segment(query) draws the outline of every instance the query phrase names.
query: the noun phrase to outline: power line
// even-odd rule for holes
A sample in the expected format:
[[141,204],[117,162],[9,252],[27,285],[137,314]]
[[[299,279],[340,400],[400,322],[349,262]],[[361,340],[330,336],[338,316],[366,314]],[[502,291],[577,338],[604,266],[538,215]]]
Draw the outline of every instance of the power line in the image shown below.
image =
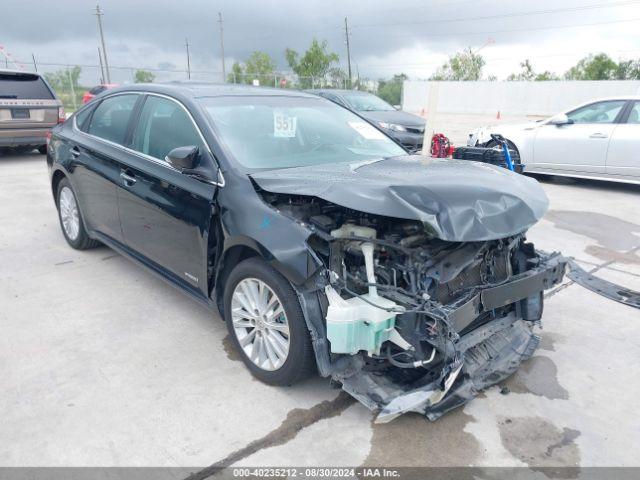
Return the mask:
[[223,29],[223,22],[222,13],[218,11],[218,18],[220,37],[221,60],[222,64],[222,77],[223,75],[222,83],[226,83],[226,78],[225,57],[224,52]]
[[187,59],[187,67],[188,79],[191,79],[191,73],[190,60],[189,45],[188,38],[185,38],[185,43]]
[[[362,64],[362,66],[366,66],[370,68],[388,68],[411,67],[424,67],[441,65],[443,61],[434,61],[430,62],[419,62],[391,64]],[[565,57],[584,55],[584,53],[574,52],[568,52],[566,53],[549,54],[539,55],[528,55],[527,58],[531,59],[542,58]],[[503,61],[513,61],[515,60],[513,56],[507,57],[494,57],[485,59],[486,64]],[[628,50],[617,50],[616,53],[623,53],[640,52],[640,49],[632,49]]]
[[347,49],[348,71],[348,83],[349,81],[348,87],[350,90],[352,83],[352,79],[351,60],[349,32],[348,20],[346,16],[344,19],[345,27],[346,47]]
[[624,23],[640,21],[640,17],[638,18],[588,23],[537,27],[533,27],[495,30],[474,32],[451,32],[443,33],[421,34],[414,34],[416,33],[394,35],[394,37],[414,37],[418,38],[427,37],[445,37],[486,35],[500,33],[515,33],[529,31],[537,31],[568,28],[577,28],[594,26],[621,23]]
[[387,23],[367,24],[357,24],[352,26],[352,28],[368,28],[377,27],[400,26],[412,25],[435,24],[449,23],[469,21],[487,20],[492,19],[509,18],[522,16],[539,15],[557,13],[571,12],[612,7],[640,3],[640,0],[626,0],[602,4],[595,4],[571,7],[523,12],[517,12],[482,16],[454,18],[408,22]]
[[102,53],[104,57],[105,68],[106,72],[106,77],[107,83],[111,83],[109,67],[107,56],[107,52],[103,33],[102,22],[101,18],[104,14],[101,12],[99,4],[96,4],[95,14],[97,18],[98,27],[102,46]]

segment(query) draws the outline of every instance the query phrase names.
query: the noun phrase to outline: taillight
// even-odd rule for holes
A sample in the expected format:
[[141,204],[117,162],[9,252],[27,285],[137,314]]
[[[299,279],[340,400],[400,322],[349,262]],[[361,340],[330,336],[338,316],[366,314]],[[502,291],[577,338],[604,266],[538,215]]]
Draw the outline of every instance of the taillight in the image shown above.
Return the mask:
[[63,123],[66,119],[64,107],[60,106],[58,110],[58,123]]

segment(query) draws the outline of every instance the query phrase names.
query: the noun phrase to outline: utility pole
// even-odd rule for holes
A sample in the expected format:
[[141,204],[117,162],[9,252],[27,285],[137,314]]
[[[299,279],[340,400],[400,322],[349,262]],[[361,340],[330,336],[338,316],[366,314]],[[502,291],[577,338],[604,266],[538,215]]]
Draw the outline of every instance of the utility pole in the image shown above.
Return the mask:
[[348,20],[346,16],[344,20],[345,24],[345,32],[347,52],[348,70],[348,88],[351,89],[352,85],[352,75],[351,64],[350,45]]
[[223,83],[226,83],[226,77],[225,60],[224,53],[223,30],[223,22],[222,13],[218,11],[218,19],[220,35],[220,45],[221,53],[222,69]]
[[99,4],[96,4],[95,14],[97,18],[98,27],[101,41],[102,48],[102,52],[104,57],[104,61],[106,73],[106,82],[111,83],[109,67],[105,42],[103,33],[102,22],[101,18],[104,14],[101,12]]
[[185,38],[185,42],[187,58],[187,65],[188,79],[191,79],[190,64],[190,60],[189,47],[188,38]]
[[100,83],[105,83],[105,75],[101,52],[100,47],[98,47],[98,51],[100,70],[101,72]]

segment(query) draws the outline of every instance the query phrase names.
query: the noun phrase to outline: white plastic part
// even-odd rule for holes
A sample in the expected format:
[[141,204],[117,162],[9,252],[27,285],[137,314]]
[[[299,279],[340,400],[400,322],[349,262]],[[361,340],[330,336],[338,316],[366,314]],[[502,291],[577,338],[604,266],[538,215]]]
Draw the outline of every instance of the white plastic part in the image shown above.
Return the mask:
[[[405,350],[412,349],[411,345],[402,338],[395,328],[395,316],[405,309],[394,302],[378,295],[374,267],[374,252],[375,248],[374,243],[355,239],[351,244],[360,247],[364,257],[368,288],[367,294],[345,300],[330,286],[326,286],[325,290],[329,303],[327,315],[327,337],[331,344],[332,353],[356,354],[364,349],[370,355],[379,354],[381,346],[385,341],[391,341]],[[335,238],[344,238],[357,237],[375,239],[377,234],[376,229],[350,224],[343,224],[340,228],[332,231],[331,235]]]
[[332,353],[356,354],[360,351],[367,351],[369,355],[379,354],[382,343],[388,340],[395,326],[396,312],[386,310],[398,309],[398,305],[394,302],[385,298],[368,294],[347,299],[343,299],[330,285],[324,289],[329,303],[326,317],[327,325],[327,337],[331,344]]
[[360,237],[371,238],[376,238],[377,233],[375,229],[368,227],[359,226],[354,224],[345,223],[338,229],[331,231],[331,235],[335,238],[346,238],[354,236]]
[[370,297],[378,297],[376,285],[371,285],[376,283],[376,280],[374,272],[374,258],[373,260],[374,245],[369,242],[364,242],[361,246],[365,262],[365,266],[367,278],[367,282],[369,283],[368,291]]

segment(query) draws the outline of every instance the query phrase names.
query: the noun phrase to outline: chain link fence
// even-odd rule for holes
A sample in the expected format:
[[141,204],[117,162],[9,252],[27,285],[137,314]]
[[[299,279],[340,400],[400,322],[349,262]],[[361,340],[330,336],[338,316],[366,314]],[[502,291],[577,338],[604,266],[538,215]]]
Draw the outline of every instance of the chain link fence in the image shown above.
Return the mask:
[[104,66],[88,64],[70,64],[35,62],[18,62],[14,65],[2,61],[0,67],[13,68],[17,65],[20,70],[42,73],[62,102],[67,112],[73,112],[83,104],[83,95],[95,86],[106,83],[121,85],[136,83],[164,83],[178,81],[196,81],[220,83],[226,80],[226,83],[242,84],[275,88],[309,89],[316,88],[348,88],[348,79],[341,77],[302,77],[293,73],[281,72],[265,74],[246,74],[228,73],[225,80],[221,71],[166,69],[129,66],[110,66],[108,76]]

